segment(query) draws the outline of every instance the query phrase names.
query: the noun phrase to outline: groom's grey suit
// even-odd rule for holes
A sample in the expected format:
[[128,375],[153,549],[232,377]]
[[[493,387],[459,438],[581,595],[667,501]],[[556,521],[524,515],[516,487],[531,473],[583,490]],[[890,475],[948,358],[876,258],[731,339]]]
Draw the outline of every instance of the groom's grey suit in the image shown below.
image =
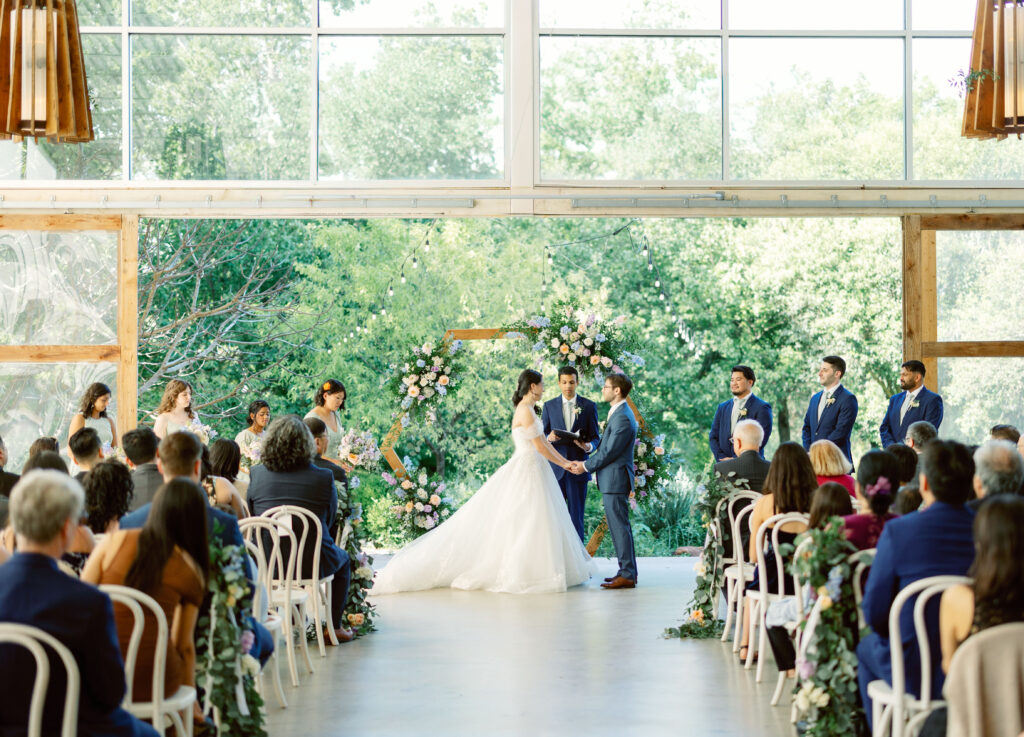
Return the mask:
[[607,418],[605,431],[598,448],[583,465],[587,471],[594,473],[602,498],[619,566],[618,576],[635,582],[638,578],[632,531],[629,521],[628,495],[634,490],[634,447],[638,431],[638,423],[628,403],[624,401],[610,410]]

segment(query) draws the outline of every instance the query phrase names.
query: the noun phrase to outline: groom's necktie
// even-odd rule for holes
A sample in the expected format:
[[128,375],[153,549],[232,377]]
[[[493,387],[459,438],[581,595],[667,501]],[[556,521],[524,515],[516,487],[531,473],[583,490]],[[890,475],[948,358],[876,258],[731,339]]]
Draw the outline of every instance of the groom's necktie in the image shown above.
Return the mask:
[[901,409],[900,416],[900,423],[902,424],[904,420],[907,413],[911,407],[913,403],[913,397],[910,392],[907,392]]
[[819,402],[817,415],[819,422],[825,407],[826,407],[831,396],[831,391],[825,391],[822,395]]
[[566,431],[571,431],[573,422],[573,415],[574,401],[563,401],[562,410],[563,408],[563,420]]

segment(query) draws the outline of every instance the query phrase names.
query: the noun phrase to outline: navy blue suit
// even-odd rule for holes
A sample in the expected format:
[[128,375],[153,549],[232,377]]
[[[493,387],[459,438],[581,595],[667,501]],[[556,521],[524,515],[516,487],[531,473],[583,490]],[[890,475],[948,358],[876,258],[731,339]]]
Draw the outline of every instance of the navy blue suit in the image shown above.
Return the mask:
[[[127,688],[110,598],[96,588],[62,572],[51,557],[33,553],[15,553],[11,560],[0,566],[0,621],[30,625],[47,632],[69,648],[77,663],[81,684],[77,733],[84,737],[156,736],[156,730],[119,708]],[[25,735],[27,728],[28,712],[35,672],[35,660],[24,648],[6,644],[0,646],[0,735]],[[50,680],[43,712],[43,734],[59,734],[66,684],[65,669],[58,656],[47,648],[50,662]]]
[[637,581],[637,568],[633,537],[629,519],[628,494],[634,490],[634,451],[639,425],[629,405],[624,402],[614,412],[610,411],[600,446],[585,463],[587,470],[594,472],[602,499],[619,566],[618,576]]
[[830,440],[840,448],[848,459],[852,461],[850,438],[858,411],[857,397],[840,385],[835,390],[832,397],[834,401],[824,408],[819,421],[817,408],[824,392],[820,391],[812,396],[804,420],[802,431],[803,448],[808,451],[813,442],[823,439]]
[[901,392],[890,398],[886,414],[880,425],[880,436],[883,448],[893,444],[900,444],[904,442],[909,425],[922,420],[931,423],[938,431],[943,417],[943,401],[941,396],[929,390],[925,387],[921,387],[915,401],[916,406],[910,407],[901,423],[900,415],[907,391]]
[[[870,722],[871,706],[867,696],[867,683],[876,679],[892,682],[888,620],[891,605],[899,591],[907,585],[924,578],[939,575],[966,575],[975,555],[972,530],[973,514],[963,506],[951,505],[936,501],[926,509],[889,521],[885,526],[877,546],[877,554],[869,572],[862,605],[865,618],[872,631],[857,647],[859,664],[858,678],[862,700]],[[913,622],[913,598],[901,610],[900,631],[904,654],[907,692],[919,696],[921,673],[918,648]],[[933,697],[941,693],[944,677],[941,667],[941,650],[938,635],[938,602],[935,598],[926,610],[926,619],[931,638],[931,680]]]
[[[575,400],[579,411],[569,428],[565,427],[562,407],[563,399],[561,395],[544,403],[542,411],[542,422],[545,436],[550,434],[554,429],[580,432],[582,441],[593,443],[592,453],[599,444],[599,429],[596,403],[577,394]],[[554,472],[567,504],[569,513],[577,532],[583,541],[585,535],[584,524],[584,516],[588,483],[591,478],[590,473],[575,475],[567,472],[558,465],[550,464]],[[562,456],[571,461],[586,461],[590,455],[571,442],[559,439],[551,443]]]
[[[714,417],[709,435],[709,442],[714,461],[722,460],[735,457],[732,442],[732,433],[731,420],[734,401],[730,399],[718,405]],[[746,415],[738,418],[737,423],[741,420],[753,420],[758,422],[764,430],[764,437],[759,451],[762,456],[765,447],[771,434],[773,422],[771,405],[755,395],[751,394],[744,407]]]
[[[309,464],[305,467],[291,472],[274,472],[261,465],[254,466],[250,471],[250,484],[247,495],[247,500],[254,515],[260,515],[274,507],[282,505],[294,505],[310,510],[319,518],[322,530],[322,541],[319,553],[319,576],[323,578],[333,574],[331,613],[334,628],[343,626],[341,621],[351,576],[349,555],[335,544],[333,532],[338,505],[338,498],[332,471]],[[301,564],[304,576],[312,575],[314,549],[307,544]],[[301,535],[301,529],[296,529],[296,536]]]

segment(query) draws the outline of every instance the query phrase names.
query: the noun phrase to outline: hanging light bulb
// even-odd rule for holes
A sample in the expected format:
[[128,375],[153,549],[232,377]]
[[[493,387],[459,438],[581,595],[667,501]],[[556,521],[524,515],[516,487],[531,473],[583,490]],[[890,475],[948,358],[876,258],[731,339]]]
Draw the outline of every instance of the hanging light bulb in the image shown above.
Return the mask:
[[654,285],[656,288],[660,288],[661,285],[660,280],[656,280],[654,284]]
[[666,298],[666,296],[664,292],[661,292],[659,298],[660,300],[664,301]]
[[429,234],[426,238],[424,245],[424,253],[428,253],[430,249],[430,245]]
[[389,297],[393,297],[394,295],[394,291],[393,287],[389,286],[388,291],[388,295]]
[[386,310],[383,306],[380,311],[380,315],[382,316],[386,316]]
[[372,320],[376,320],[377,318],[377,314],[374,312],[371,313],[371,318]]
[[412,260],[412,266],[414,269],[418,268],[419,264],[419,263],[416,257],[414,256]]
[[350,337],[354,338],[355,333],[350,331],[349,336]]
[[654,268],[653,263],[649,262],[647,267],[649,271],[653,271]]
[[553,265],[553,257],[551,253],[549,252],[547,256],[547,261],[548,265]]
[[403,270],[403,272],[401,273],[400,280],[402,284],[406,283],[406,277]]

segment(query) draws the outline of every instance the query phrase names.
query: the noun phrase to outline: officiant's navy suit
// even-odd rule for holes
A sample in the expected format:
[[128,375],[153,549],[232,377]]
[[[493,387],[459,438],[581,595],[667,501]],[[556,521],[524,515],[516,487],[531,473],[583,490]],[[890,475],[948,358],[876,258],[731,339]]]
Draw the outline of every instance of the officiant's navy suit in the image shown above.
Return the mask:
[[[549,434],[554,430],[565,430],[578,432],[584,441],[593,443],[592,453],[597,448],[599,441],[599,429],[596,403],[578,394],[574,397],[578,411],[570,428],[565,427],[562,407],[563,399],[562,395],[544,403],[542,411],[542,422],[545,435]],[[584,524],[584,516],[588,483],[591,477],[590,473],[577,475],[566,472],[561,466],[551,465],[568,506],[568,510],[574,526],[581,539],[585,537]],[[586,461],[590,455],[570,441],[558,439],[551,443],[561,455],[571,461]]]
[[585,463],[585,468],[595,475],[602,499],[619,566],[618,576],[635,582],[637,578],[636,559],[632,532],[629,520],[628,496],[634,489],[634,449],[639,425],[628,403],[624,401],[609,411],[604,434],[599,447]]
[[886,414],[882,421],[880,428],[880,436],[883,448],[893,444],[900,444],[904,442],[909,424],[920,421],[930,422],[938,431],[943,417],[943,404],[942,397],[922,386],[914,402],[918,406],[911,406],[906,413],[901,423],[900,416],[907,392],[900,392],[890,398]]
[[[732,426],[731,419],[734,400],[730,399],[719,404],[716,410],[709,435],[709,442],[714,461],[735,457],[732,442]],[[764,437],[759,451],[762,456],[772,430],[772,412],[771,405],[755,395],[751,394],[744,405],[747,414],[736,420],[753,420],[758,422],[764,430]]]
[[804,420],[802,431],[803,448],[808,451],[813,442],[824,439],[830,440],[840,448],[848,459],[852,461],[850,438],[858,412],[858,402],[855,396],[840,384],[831,397],[836,400],[824,408],[819,419],[818,408],[824,392],[820,391],[812,396]]

